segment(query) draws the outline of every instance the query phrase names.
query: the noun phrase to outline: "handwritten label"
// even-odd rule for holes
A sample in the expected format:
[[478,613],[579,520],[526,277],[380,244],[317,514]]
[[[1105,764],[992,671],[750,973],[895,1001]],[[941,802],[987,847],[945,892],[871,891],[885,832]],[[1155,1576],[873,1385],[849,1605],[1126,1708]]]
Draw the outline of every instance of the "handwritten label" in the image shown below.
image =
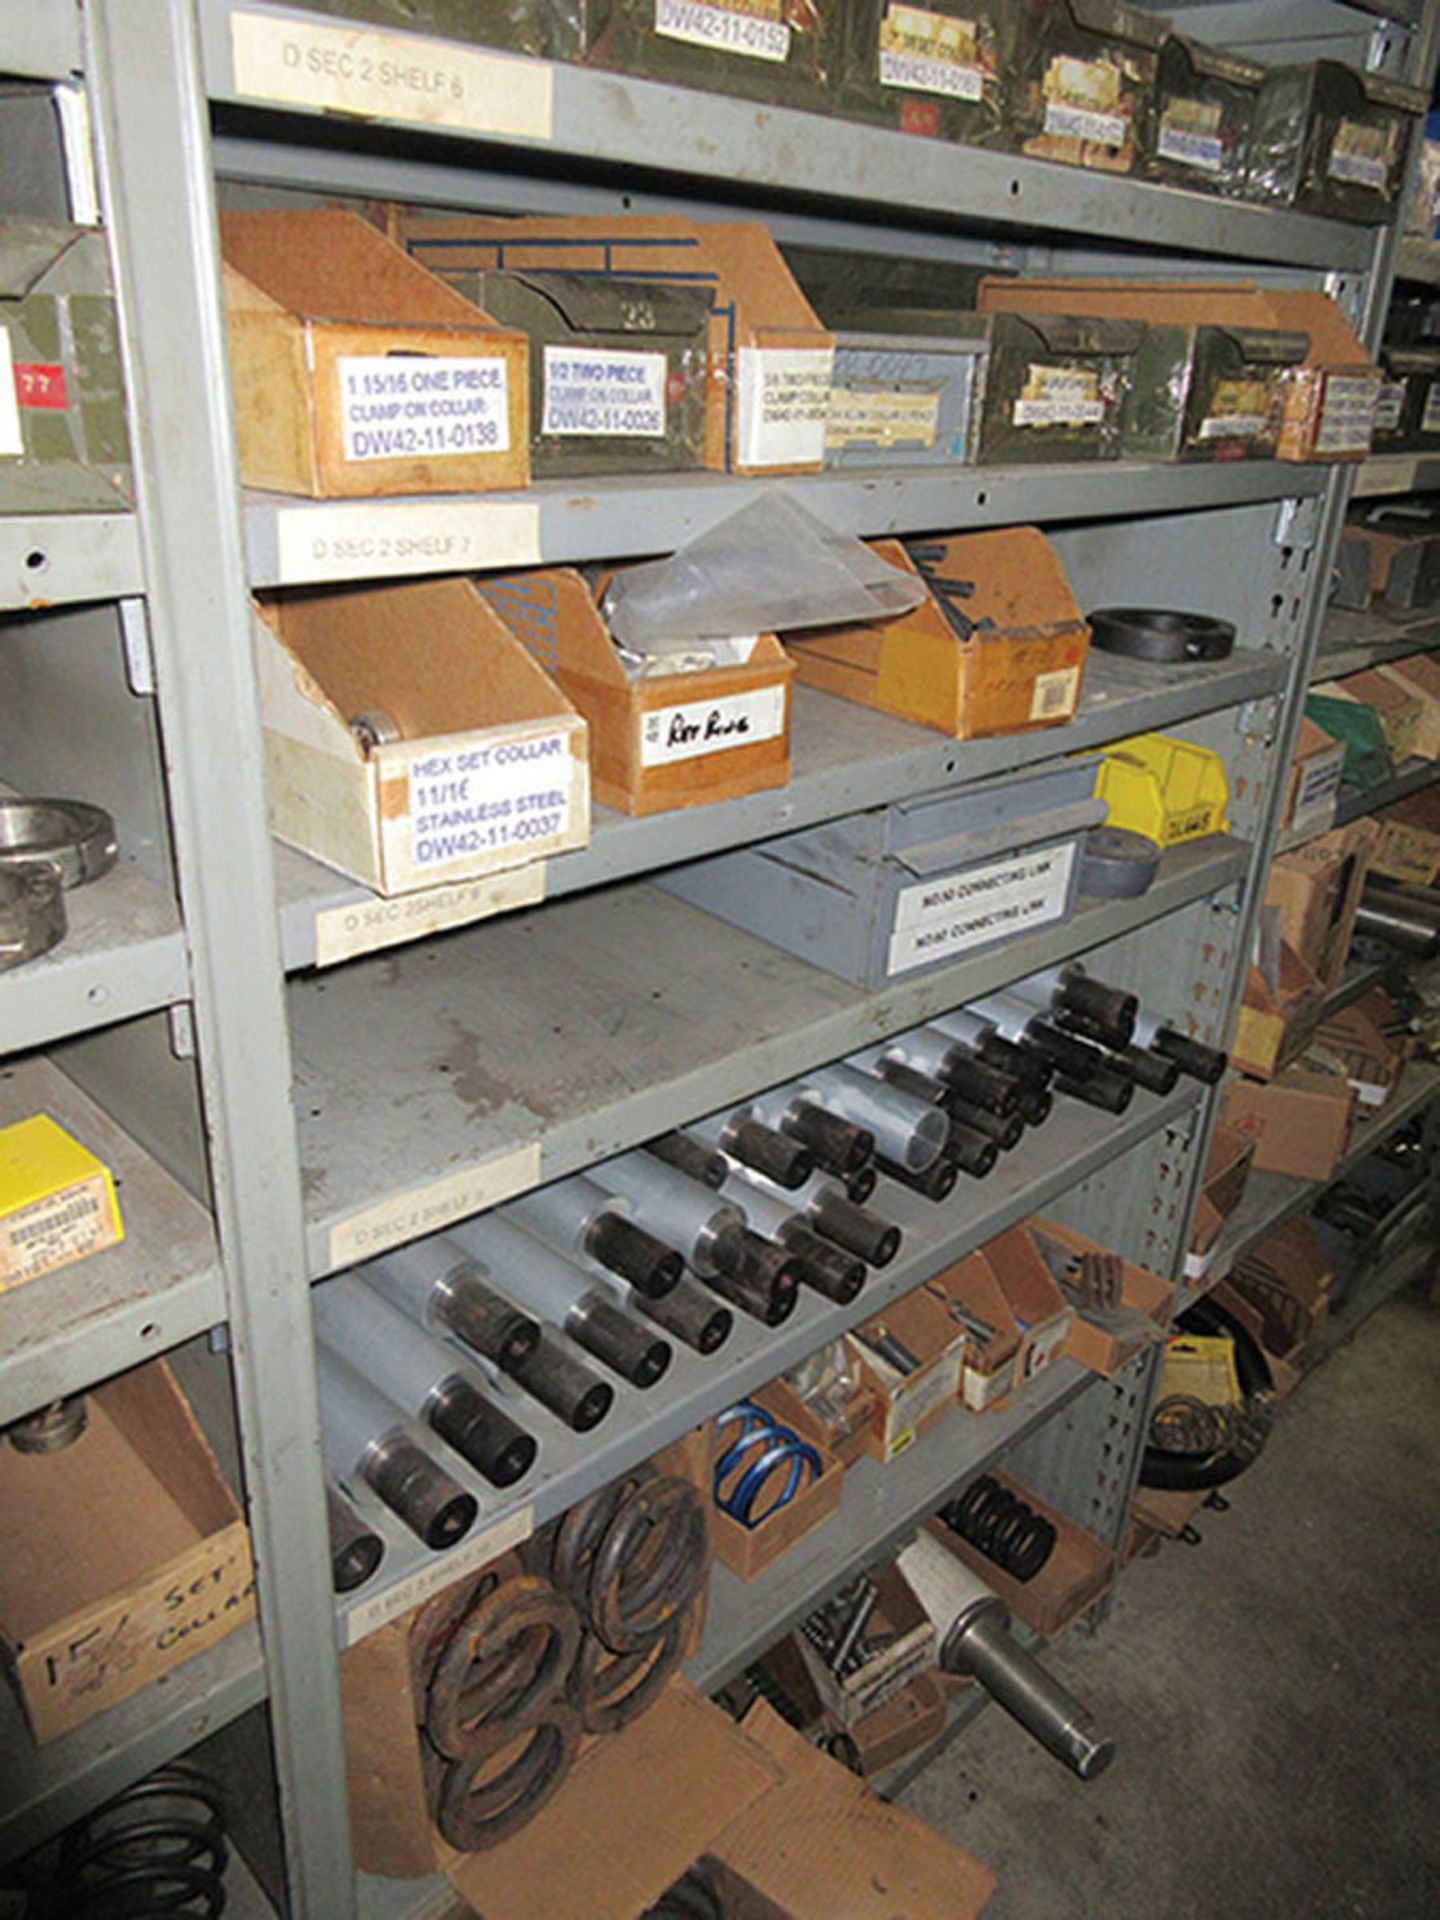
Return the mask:
[[597,436],[631,438],[662,438],[666,429],[666,356],[662,353],[548,346],[544,348],[541,434],[558,437]]
[[394,898],[373,896],[349,906],[320,910],[315,917],[315,965],[323,968],[366,953],[418,939],[435,932],[539,904],[546,894],[546,865],[537,861],[496,877],[457,883]]
[[509,451],[508,370],[504,360],[496,357],[372,356],[341,356],[337,363],[344,459],[348,462],[413,458],[448,458]]
[[478,500],[464,505],[379,500],[281,509],[276,512],[277,584],[302,584],[327,581],[465,571],[536,564],[541,560],[538,505]]
[[451,1221],[471,1215],[540,1183],[541,1149],[536,1141],[355,1213],[330,1228],[328,1262],[331,1269],[341,1269],[422,1235],[439,1231]]
[[413,870],[443,876],[445,869],[471,864],[480,856],[511,848],[550,850],[572,832],[573,799],[571,727],[545,733],[426,752],[408,761],[408,861]]
[[830,392],[825,441],[827,449],[841,449],[854,445],[888,449],[898,447],[934,447],[938,435],[940,395],[888,390],[867,390],[835,385]]
[[655,0],[655,32],[661,36],[723,52],[779,63],[787,60],[790,48],[790,27],[778,16],[778,5],[735,8],[689,0]]
[[753,745],[779,736],[784,732],[786,703],[784,686],[773,685],[707,700],[699,700],[646,711],[641,720],[640,760],[643,767],[664,765],[730,749]]
[[1076,847],[1073,843],[980,865],[948,878],[924,881],[901,888],[896,899],[887,965],[890,976],[941,961],[1063,918],[1068,900]]
[[534,1507],[527,1506],[469,1537],[460,1545],[436,1554],[409,1577],[352,1607],[345,1617],[345,1645],[350,1646],[471,1572],[528,1540],[534,1529]]
[[1037,675],[1033,684],[1032,698],[1029,717],[1031,721],[1052,720],[1069,717],[1073,712],[1078,701],[1081,673],[1081,668],[1077,666],[1053,670]]
[[403,34],[298,21],[240,12],[231,17],[231,51],[237,95],[339,113],[505,136],[549,140],[553,125],[553,85],[550,65]]
[[1370,449],[1375,408],[1379,393],[1380,380],[1374,376],[1332,374],[1326,377],[1315,449],[1316,454],[1363,456]]
[[834,348],[813,349],[741,348],[738,353],[738,421],[736,431],[736,464],[752,468],[821,464],[823,457],[834,361]]
[[0,457],[12,457],[24,455],[24,442],[18,407],[10,334],[7,328],[0,326]]

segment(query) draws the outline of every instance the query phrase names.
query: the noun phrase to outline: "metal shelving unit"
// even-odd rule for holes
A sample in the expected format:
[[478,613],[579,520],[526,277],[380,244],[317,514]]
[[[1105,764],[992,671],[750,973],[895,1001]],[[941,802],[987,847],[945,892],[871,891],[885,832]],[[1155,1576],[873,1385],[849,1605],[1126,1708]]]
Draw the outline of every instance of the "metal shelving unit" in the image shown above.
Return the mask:
[[1388,614],[1380,611],[1359,612],[1332,608],[1326,614],[1319,648],[1312,663],[1311,682],[1339,678],[1419,652],[1427,652],[1440,643],[1440,616],[1433,608],[1422,612]]
[[[1182,676],[1094,657],[1079,718],[1062,732],[962,744],[802,689],[794,702],[794,776],[785,790],[644,820],[597,811],[591,845],[477,899],[462,887],[387,903],[268,836],[246,589],[653,553],[692,537],[760,493],[763,482],[703,474],[405,501],[312,502],[239,492],[213,224],[216,196],[280,189],[511,210],[665,210],[764,219],[782,240],[1060,271],[1233,273],[1329,289],[1373,339],[1389,282],[1394,235],[600,74],[420,41],[422,53],[464,82],[448,124],[423,123],[400,96],[342,99],[284,78],[281,39],[329,47],[346,22],[254,0],[11,0],[0,19],[0,72],[85,90],[116,274],[138,484],[135,512],[0,519],[0,605],[26,640],[29,681],[43,690],[52,621],[109,663],[94,709],[54,733],[58,772],[79,780],[110,717],[135,749],[95,757],[133,859],[75,904],[74,934],[53,958],[0,982],[6,1046],[55,1049],[0,1072],[0,1113],[46,1101],[117,1168],[129,1236],[120,1248],[0,1300],[0,1420],[225,1324],[261,1621],[54,1747],[29,1752],[10,1711],[0,1744],[27,1756],[0,1796],[0,1842],[14,1852],[262,1699],[273,1739],[293,1914],[419,1920],[438,1890],[355,1881],[349,1854],[307,1282],[1075,953],[1221,1040],[1238,993],[1303,687],[1309,678],[1349,471],[1256,463],[845,473],[783,482],[835,526],[871,535],[1028,522],[1048,525],[1084,605],[1160,596],[1234,617],[1244,650]],[[1158,727],[1221,751],[1231,777],[1233,837],[1175,850],[1142,900],[1104,904],[972,960],[865,994],[647,885],[659,868]],[[714,1364],[679,1354],[659,1396],[623,1393],[608,1426],[582,1444],[549,1422],[534,1483],[487,1500],[468,1560],[531,1527],[1002,1228],[1043,1206],[1176,1277],[1216,1101],[1187,1087],[1110,1123],[1067,1103],[991,1176],[937,1209],[887,1187],[886,1208],[907,1230],[906,1252],[845,1312],[809,1301],[776,1333],[745,1324]],[[1066,1431],[1035,1456],[1047,1496],[1115,1535],[1134,1473],[1150,1373],[1105,1384],[1062,1362],[997,1415],[950,1418],[891,1468],[858,1467],[837,1517],[749,1589],[717,1573],[699,1677],[725,1674],[999,1450]],[[338,1611],[341,1640],[378,1625],[426,1556],[393,1536],[383,1581]],[[1264,7],[1187,8],[1186,29],[1231,34],[1265,47]],[[1430,7],[1420,31],[1391,36],[1390,69],[1429,75],[1437,31]],[[0,712],[0,771],[33,785],[36,745],[8,735]],[[1356,632],[1340,644],[1373,659],[1390,638]],[[1102,1466],[1109,1427],[1131,1436]]]

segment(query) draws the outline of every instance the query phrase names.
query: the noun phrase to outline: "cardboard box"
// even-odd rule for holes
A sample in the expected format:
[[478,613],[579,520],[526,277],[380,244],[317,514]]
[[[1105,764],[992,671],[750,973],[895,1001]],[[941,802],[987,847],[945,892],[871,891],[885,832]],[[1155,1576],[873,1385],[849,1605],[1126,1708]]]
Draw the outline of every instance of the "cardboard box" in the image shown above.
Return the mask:
[[[936,1423],[959,1397],[966,1337],[943,1303],[923,1285],[896,1301],[883,1312],[862,1323],[847,1341],[860,1366],[863,1379],[877,1397],[867,1443],[868,1451],[883,1463],[895,1459]],[[891,1365],[870,1342],[887,1333],[903,1345],[919,1364],[908,1375]]]
[[1247,970],[1246,983],[1229,1056],[1233,1066],[1260,1079],[1270,1079],[1301,1054],[1317,1026],[1326,990],[1316,975],[1284,940],[1279,947],[1278,981],[1273,988],[1253,961]]
[[1253,198],[1276,201],[1315,215],[1378,223],[1393,221],[1403,192],[1413,130],[1429,103],[1427,93],[1336,60],[1317,60],[1301,65],[1272,67],[1267,73],[1256,111],[1250,189]]
[[125,1237],[113,1177],[108,1168],[47,1114],[36,1114],[0,1129],[0,1293],[115,1245]]
[[1275,457],[1282,425],[1287,371],[1303,362],[1310,344],[1305,332],[1257,324],[1211,322],[1193,282],[1142,282],[1107,279],[988,278],[980,284],[979,306],[983,312],[1085,316],[1144,324],[1123,402],[1120,453],[1126,458],[1191,461]]
[[420,267],[360,216],[334,208],[222,214],[220,220],[229,343],[241,477],[250,486],[315,497],[352,497],[524,487],[529,480],[528,347],[524,335],[498,328],[486,315]]
[[1004,107],[1018,21],[1016,8],[1006,0],[939,0],[925,9],[890,0],[855,0],[845,7],[845,47],[841,104],[846,116],[978,147],[1002,145],[1005,137]]
[[1110,172],[1127,173],[1137,170],[1150,144],[1149,125],[1154,109],[1159,50],[1169,25],[1165,20],[1111,0],[1028,0],[1021,10],[1017,62],[1010,102],[1011,136],[1019,151],[1032,156]]
[[1362,1108],[1377,1110],[1385,1105],[1399,1084],[1414,1048],[1414,1038],[1405,1032],[1403,1018],[1387,993],[1377,986],[1357,1000],[1327,1016],[1316,1030],[1311,1049],[1339,1062]]
[[[990,353],[982,412],[974,457],[978,464],[1052,463],[1119,458],[1122,447],[1125,405],[1145,329],[1139,322],[1083,317],[1065,313],[995,311],[989,315]],[[992,281],[981,281],[981,302]]]
[[1433,655],[1417,654],[1385,665],[1377,670],[1381,677],[1398,685],[1418,701],[1420,712],[1410,750],[1417,756],[1440,761],[1440,660]]
[[[1124,1259],[1121,1269],[1121,1302],[1115,1309],[1089,1309],[1071,1297],[1072,1317],[1066,1341],[1065,1352],[1093,1372],[1110,1378],[1140,1353],[1162,1340],[1171,1316],[1175,1288],[1170,1283],[1140,1265]],[[1054,1221],[1036,1217],[1024,1224],[1063,1293],[1067,1292],[1059,1277],[1070,1261],[1087,1252],[1108,1252],[1101,1244]]]
[[[257,602],[254,624],[272,828],[279,837],[387,896],[515,868],[589,841],[587,725],[467,580],[447,577],[397,584],[315,591]],[[395,722],[401,738],[367,749],[347,722],[354,716],[378,710]]]
[[1287,1223],[1237,1260],[1229,1277],[1229,1287],[1261,1315],[1264,1326],[1263,1344],[1267,1352],[1290,1361],[1315,1338],[1324,1323],[1333,1271],[1323,1243],[1304,1219]]
[[[1019,1388],[1038,1375],[1065,1351],[1073,1314],[1024,1224],[1001,1234],[926,1284],[942,1299],[954,1298],[997,1329],[997,1339],[977,1349],[970,1341],[962,1390],[965,1404],[977,1412],[997,1405],[1011,1387]],[[1009,1365],[1004,1357],[1009,1346]]]
[[1343,1078],[1294,1065],[1266,1085],[1237,1075],[1227,1084],[1223,1109],[1225,1123],[1255,1142],[1254,1168],[1258,1171],[1277,1172],[1308,1180],[1328,1180],[1346,1153],[1352,1135],[1356,1103],[1353,1091]]
[[1341,782],[1345,753],[1344,744],[1335,740],[1309,719],[1301,716],[1280,825],[1306,837],[1326,830],[1333,820]]
[[708,288],[711,295],[705,462],[713,470],[767,473],[817,471],[823,462],[835,343],[801,293],[767,229],[758,223],[695,225],[681,216],[581,216],[554,218],[421,217],[395,211],[391,227],[413,258],[446,274],[540,269],[627,278],[642,275],[654,283]]
[[739,656],[738,663],[699,671],[629,678],[585,580],[574,570],[560,569],[480,578],[477,591],[552,678],[588,724],[591,785],[597,801],[635,816],[701,805],[788,783],[792,664],[772,634],[715,645]]
[[1029,1582],[1020,1582],[935,1516],[926,1522],[927,1531],[1004,1600],[1016,1618],[1046,1638],[1056,1637],[1092,1606],[1107,1591],[1115,1576],[1115,1557],[1106,1545],[1060,1510],[1045,1502],[1027,1486],[1001,1470],[991,1469],[993,1478],[1055,1526],[1056,1543],[1044,1567]]
[[960,1395],[966,1409],[979,1413],[1006,1400],[1015,1386],[1015,1364],[1022,1336],[1009,1309],[1009,1301],[983,1252],[977,1251],[926,1283],[946,1303],[957,1303],[995,1331],[991,1337],[982,1340],[967,1332]]
[[[786,641],[801,681],[843,698],[882,709],[957,738],[976,738],[1068,723],[1078,708],[1090,634],[1054,549],[1037,527],[1019,527],[947,539],[935,570],[944,577],[973,580],[975,592],[963,603],[967,620],[994,620],[994,627],[959,641],[931,595],[910,613],[895,620],[821,629]],[[900,541],[872,542],[876,554],[907,573],[916,571]]]
[[1387,746],[1397,766],[1415,755],[1419,733],[1425,713],[1425,702],[1417,693],[1378,669],[1369,669],[1340,680],[1321,683],[1316,690],[1324,695],[1346,699],[1368,706],[1377,713]]
[[1377,831],[1372,821],[1362,819],[1333,831],[1273,860],[1267,884],[1264,904],[1277,910],[1281,935],[1302,962],[1312,970],[1327,993],[1337,987],[1344,970]]
[[841,0],[816,0],[802,9],[788,7],[780,0],[706,0],[696,7],[679,0],[587,0],[587,63],[680,86],[814,111],[827,111],[839,76]]
[[1213,1289],[1211,1298],[1246,1329],[1264,1353],[1270,1371],[1272,1388],[1277,1398],[1283,1399],[1291,1393],[1301,1378],[1300,1369],[1292,1362],[1270,1352],[1265,1345],[1265,1319],[1250,1300],[1236,1290],[1228,1279]]
[[1401,612],[1428,609],[1440,598],[1440,530],[1424,521],[1408,526],[1392,519],[1387,526],[1376,508],[1374,520],[1349,519],[1343,529],[1339,560],[1341,585],[1336,604],[1364,609],[1377,602]]
[[1374,817],[1379,832],[1369,863],[1374,871],[1389,878],[1428,887],[1440,880],[1440,792],[1432,788],[1397,801]]
[[899,1694],[862,1718],[848,1730],[859,1758],[861,1776],[870,1781],[936,1742],[945,1731],[947,1719],[947,1696],[933,1669],[917,1675]]
[[44,1745],[158,1680],[253,1617],[255,1608],[250,1542],[240,1508],[166,1363],[157,1359],[89,1391],[87,1428],[70,1446],[50,1455],[26,1455],[9,1446],[0,1450],[0,1643],[35,1740]]
[[904,1690],[915,1677],[933,1665],[936,1655],[936,1629],[896,1564],[891,1564],[874,1576],[878,1596],[866,1631],[887,1642],[845,1676],[836,1676],[801,1628],[795,1637],[807,1671],[825,1709],[843,1727],[849,1729]]
[[[988,359],[989,327],[970,314],[955,314],[944,337],[927,338],[902,331],[852,331],[838,332],[825,438],[825,467],[948,465],[969,461],[978,424]],[[907,10],[914,19],[949,18]]]
[[1267,71],[1261,65],[1173,31],[1166,35],[1159,54],[1155,107],[1145,161],[1145,174],[1173,185],[1241,198],[1247,189],[1253,126],[1260,87]]
[[[844,1468],[830,1451],[826,1429],[783,1379],[775,1379],[750,1397],[761,1407],[815,1449],[823,1467],[819,1478],[811,1480],[788,1502],[763,1518],[756,1527],[748,1528],[715,1505],[710,1518],[715,1557],[741,1579],[753,1580],[836,1511],[843,1495]],[[717,1465],[728,1444],[723,1428],[717,1432],[715,1442]],[[706,1492],[713,1501],[713,1487]],[[726,1486],[736,1477],[733,1471]]]
[[1185,1278],[1199,1282],[1209,1275],[1226,1218],[1238,1208],[1246,1187],[1254,1157],[1254,1142],[1219,1120],[1213,1128],[1201,1191],[1197,1200],[1190,1247],[1184,1260]]
[[10,514],[125,510],[133,503],[133,478],[115,308],[105,236],[100,229],[24,220],[6,220],[0,228],[0,512]]

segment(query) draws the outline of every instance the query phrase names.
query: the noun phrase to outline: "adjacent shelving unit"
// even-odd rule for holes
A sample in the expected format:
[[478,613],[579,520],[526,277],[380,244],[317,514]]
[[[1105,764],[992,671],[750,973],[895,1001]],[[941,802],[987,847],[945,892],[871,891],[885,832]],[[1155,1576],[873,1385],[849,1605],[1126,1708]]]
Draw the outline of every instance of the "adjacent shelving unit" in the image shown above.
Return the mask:
[[[0,517],[0,671],[9,630],[91,648],[108,672],[94,710],[72,715],[55,668],[52,749],[68,777],[93,768],[132,859],[72,901],[72,936],[50,957],[0,980],[0,1120],[44,1107],[115,1169],[128,1234],[120,1247],[0,1299],[0,1423],[220,1327],[256,1557],[260,1621],[50,1748],[32,1748],[8,1695],[0,1699],[0,1860],[33,1846],[116,1789],[263,1701],[279,1783],[290,1913],[298,1920],[424,1920],[445,1898],[439,1883],[356,1880],[349,1847],[335,1652],[400,1609],[435,1559],[389,1526],[384,1575],[335,1608],[322,1517],[309,1283],[1078,953],[1204,1038],[1223,1044],[1244,972],[1301,699],[1309,681],[1432,643],[1440,623],[1331,615],[1318,653],[1329,565],[1353,472],[1270,463],[887,470],[787,478],[782,485],[837,528],[871,536],[1035,522],[1049,527],[1087,606],[1162,595],[1234,618],[1242,638],[1232,659],[1179,672],[1092,656],[1079,717],[1060,731],[961,743],[800,688],[786,788],[637,820],[597,809],[590,846],[499,885],[383,899],[269,837],[247,591],[654,554],[701,533],[765,491],[767,482],[705,474],[541,485],[523,493],[324,503],[241,492],[235,459],[214,223],[216,201],[286,190],[489,210],[663,211],[766,220],[778,238],[863,252],[1088,273],[1252,271],[1285,285],[1329,286],[1368,340],[1379,335],[1395,235],[639,81],[402,36],[465,85],[439,121],[392,94],[337,94],[318,64],[271,58],[284,42],[329,48],[354,22],[258,0],[12,0],[0,13],[0,73],[83,97],[94,146],[68,111],[62,155],[77,212],[93,184],[113,254],[139,503],[134,512]],[[962,962],[865,993],[651,885],[662,868],[1159,728],[1220,752],[1230,773],[1232,834],[1173,849],[1142,899],[1084,904],[1074,917]],[[906,1229],[904,1252],[844,1311],[811,1298],[777,1331],[745,1320],[713,1361],[680,1352],[654,1392],[621,1391],[607,1425],[581,1440],[540,1416],[541,1466],[504,1497],[485,1487],[481,1524],[445,1567],[459,1574],[1012,1223],[1047,1208],[1171,1278],[1179,1276],[1216,1099],[1190,1082],[1111,1121],[1068,1101],[988,1178],[935,1207],[887,1184],[884,1210]],[[1148,1357],[1110,1383],[1060,1361],[993,1415],[957,1411],[893,1465],[857,1464],[837,1516],[750,1586],[717,1571],[694,1678],[716,1685],[1000,1452],[1067,1421],[1042,1491],[1118,1545],[1155,1369]],[[1399,455],[1363,468],[1360,493],[1440,485],[1440,461]],[[1429,81],[1440,14],[1392,37],[1394,68]],[[1259,1177],[1233,1231],[1259,1232],[1306,1201]],[[1424,1068],[1370,1129],[1398,1126],[1440,1091],[1440,1070]],[[1186,31],[1230,35],[1236,6],[1186,8]],[[0,708],[0,758],[35,758]],[[1244,8],[1247,46],[1265,42],[1264,8]],[[48,649],[32,644],[26,672],[43,685]]]

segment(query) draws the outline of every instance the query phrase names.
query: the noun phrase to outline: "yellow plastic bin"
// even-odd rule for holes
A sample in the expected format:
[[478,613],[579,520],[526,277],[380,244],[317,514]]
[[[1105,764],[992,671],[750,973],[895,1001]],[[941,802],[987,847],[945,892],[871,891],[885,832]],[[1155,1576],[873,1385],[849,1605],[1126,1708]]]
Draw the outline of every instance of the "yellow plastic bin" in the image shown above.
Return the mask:
[[1108,805],[1108,824],[1143,835],[1165,848],[1228,830],[1228,785],[1221,755],[1173,736],[1151,733],[1124,740],[1111,749],[1102,762],[1096,790]]

